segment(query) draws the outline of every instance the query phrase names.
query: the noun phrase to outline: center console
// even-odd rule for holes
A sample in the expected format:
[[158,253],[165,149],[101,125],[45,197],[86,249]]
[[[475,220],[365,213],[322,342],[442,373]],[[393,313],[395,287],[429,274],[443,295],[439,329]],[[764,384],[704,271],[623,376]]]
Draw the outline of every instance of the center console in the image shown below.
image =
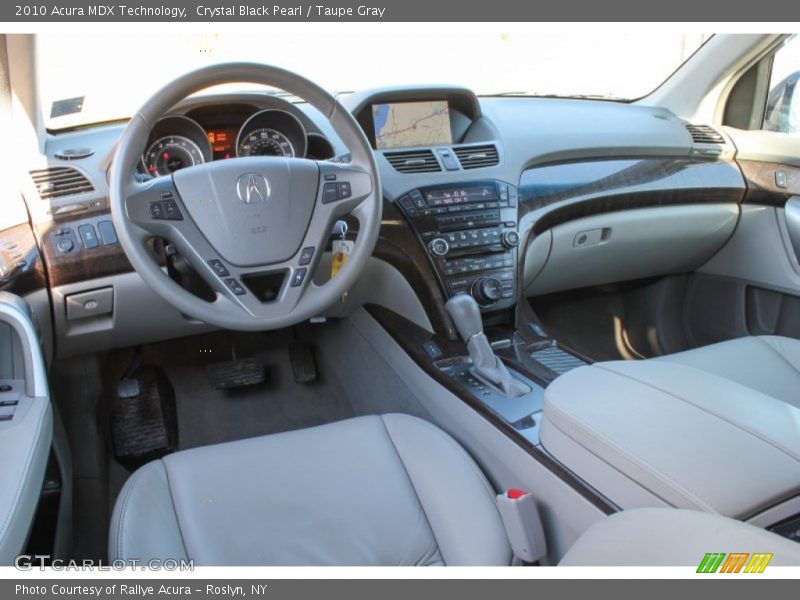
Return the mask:
[[415,189],[400,197],[397,202],[418,239],[425,249],[446,298],[462,293],[469,293],[474,297],[484,313],[512,307],[515,303],[517,286],[516,275],[517,256],[520,237],[517,231],[517,215],[518,197],[516,188],[504,182],[492,180],[451,185],[438,185]]

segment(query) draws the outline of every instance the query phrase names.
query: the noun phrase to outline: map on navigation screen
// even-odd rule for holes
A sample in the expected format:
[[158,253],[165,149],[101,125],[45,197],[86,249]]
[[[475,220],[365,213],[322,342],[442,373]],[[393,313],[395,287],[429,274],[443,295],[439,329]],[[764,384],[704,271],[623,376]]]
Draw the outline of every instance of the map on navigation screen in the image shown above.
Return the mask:
[[445,144],[452,143],[452,137],[448,101],[425,101],[423,102],[410,102],[375,104],[372,108],[376,145],[377,149]]

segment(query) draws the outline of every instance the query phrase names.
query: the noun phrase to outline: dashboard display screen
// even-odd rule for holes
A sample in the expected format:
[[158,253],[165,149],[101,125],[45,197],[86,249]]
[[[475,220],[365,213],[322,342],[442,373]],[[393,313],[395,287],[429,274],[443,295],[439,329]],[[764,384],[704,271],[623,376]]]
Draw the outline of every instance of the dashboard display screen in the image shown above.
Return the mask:
[[452,135],[448,101],[415,101],[380,104],[373,104],[372,109],[376,148],[379,149],[447,144],[452,143]]
[[213,150],[215,160],[235,157],[236,153],[235,144],[238,131],[236,128],[215,128],[207,131],[208,138]]
[[481,185],[462,188],[452,188],[437,190],[430,190],[425,192],[425,196],[428,206],[435,207],[478,202],[488,202],[498,200],[497,188],[493,185]]

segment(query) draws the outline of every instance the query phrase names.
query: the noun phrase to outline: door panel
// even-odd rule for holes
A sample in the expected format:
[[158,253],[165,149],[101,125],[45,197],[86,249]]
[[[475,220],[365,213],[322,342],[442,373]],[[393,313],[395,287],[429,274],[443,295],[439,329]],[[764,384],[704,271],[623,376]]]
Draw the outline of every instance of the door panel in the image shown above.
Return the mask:
[[14,360],[0,362],[0,455],[3,459],[0,463],[0,556],[0,565],[11,565],[17,555],[23,552],[34,520],[52,443],[53,417],[47,384],[46,373],[39,340],[27,305],[17,296],[0,291],[0,354],[14,356]]
[[685,324],[691,345],[701,345],[744,335],[777,334],[800,338],[800,172],[800,84],[800,36],[786,38],[778,47],[741,77],[728,99],[729,104],[736,102],[737,88],[752,87],[750,117],[738,123],[726,122],[726,131],[736,146],[736,160],[745,179],[747,189],[743,200],[741,216],[736,231],[726,246],[697,271],[687,290],[685,306]]

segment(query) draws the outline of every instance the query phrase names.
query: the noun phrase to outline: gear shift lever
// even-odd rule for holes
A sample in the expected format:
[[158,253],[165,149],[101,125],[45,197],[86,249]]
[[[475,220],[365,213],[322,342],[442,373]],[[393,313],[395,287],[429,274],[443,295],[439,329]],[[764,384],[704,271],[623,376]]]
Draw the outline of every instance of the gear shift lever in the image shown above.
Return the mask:
[[469,355],[473,365],[472,374],[477,377],[494,385],[505,395],[511,397],[521,396],[531,391],[527,385],[512,376],[500,359],[496,357],[490,344],[483,331],[483,323],[478,304],[472,296],[467,294],[458,294],[447,301],[445,308],[453,321],[459,334],[467,344]]

